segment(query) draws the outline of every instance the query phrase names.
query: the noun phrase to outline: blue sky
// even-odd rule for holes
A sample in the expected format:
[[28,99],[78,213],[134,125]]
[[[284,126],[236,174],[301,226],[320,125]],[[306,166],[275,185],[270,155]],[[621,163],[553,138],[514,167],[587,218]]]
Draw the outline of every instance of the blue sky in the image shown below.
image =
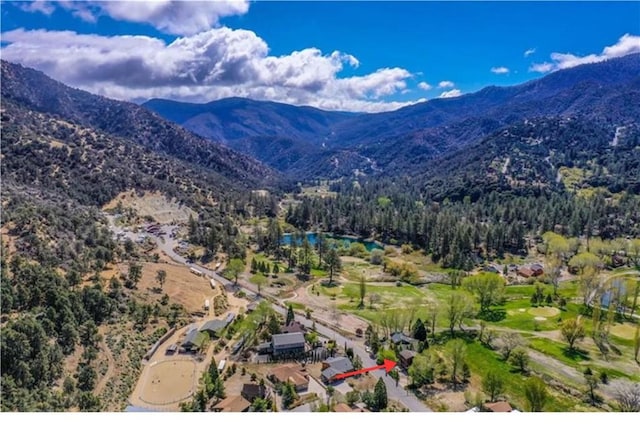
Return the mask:
[[536,78],[555,70],[640,51],[640,2],[283,2],[261,1],[249,3],[244,0],[208,2],[75,2],[2,2],[2,57],[39,69],[68,84],[112,97],[140,101],[153,96],[200,102],[231,96],[240,96],[350,111],[378,111],[392,109],[414,102],[472,92],[488,85],[512,85]]

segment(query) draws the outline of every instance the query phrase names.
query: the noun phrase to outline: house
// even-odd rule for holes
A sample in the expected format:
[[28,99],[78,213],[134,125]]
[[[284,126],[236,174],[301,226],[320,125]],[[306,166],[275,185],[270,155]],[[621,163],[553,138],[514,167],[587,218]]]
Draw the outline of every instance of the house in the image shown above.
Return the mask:
[[517,274],[522,277],[527,278],[533,277],[533,272],[530,267],[525,266],[518,268]]
[[206,333],[199,331],[196,329],[192,329],[186,336],[183,342],[182,342],[181,346],[184,351],[193,352],[200,350],[207,337]]
[[252,383],[245,383],[242,387],[241,394],[245,399],[252,403],[257,397],[262,399],[266,398],[268,393],[267,388],[263,385]]
[[483,267],[482,271],[493,273],[498,273],[500,272],[496,266],[492,265],[490,265]]
[[301,353],[305,351],[305,340],[304,335],[300,332],[294,332],[296,333],[276,334],[272,336],[272,351],[274,356],[278,356],[280,355]]
[[544,269],[542,265],[537,263],[534,263],[529,266],[533,276],[536,277],[541,276],[543,273],[544,275]]
[[268,378],[275,384],[285,383],[288,382],[294,385],[297,392],[303,392],[308,390],[309,382],[309,375],[304,369],[296,365],[289,364],[276,367],[268,374]]
[[321,377],[324,382],[331,382],[335,380],[335,376],[342,373],[348,372],[353,370],[353,366],[351,361],[346,357],[333,357],[329,358],[322,362],[322,368]]
[[613,255],[611,259],[611,265],[615,268],[623,266],[625,264],[625,260],[622,256],[615,254],[617,255]]
[[345,413],[350,412],[369,412],[368,410],[364,408],[358,407],[353,408],[348,405],[345,403],[340,402],[340,403],[335,404],[333,408],[333,412],[341,412]]
[[233,313],[228,313],[224,321],[226,324],[227,325],[234,321],[235,315],[234,313]]
[[223,321],[217,319],[213,319],[206,322],[200,329],[201,333],[202,332],[208,333],[210,337],[220,337],[222,330],[228,325]]
[[248,303],[247,309],[246,307],[247,312],[252,312],[256,310],[258,306],[258,303],[254,301],[249,304]]
[[213,407],[214,412],[247,412],[251,405],[251,403],[241,396],[229,396],[221,401]]
[[417,352],[410,350],[406,349],[399,352],[399,364],[401,368],[407,370],[412,363],[414,358],[417,354]]
[[342,403],[342,402],[335,405],[334,404],[333,411],[336,412],[353,412],[353,409],[345,403]]
[[261,355],[268,354],[272,353],[272,343],[270,342],[266,342],[260,344],[256,346],[256,350],[260,356]]
[[514,410],[513,409],[509,403],[505,401],[498,401],[500,402],[488,403],[484,405],[486,409],[490,412],[511,412]]
[[418,342],[417,340],[408,336],[401,332],[394,332],[390,337],[391,342],[396,345],[407,345],[412,346]]
[[296,321],[295,321],[287,325],[286,325],[281,328],[281,332],[286,334],[287,333],[294,333],[299,332],[303,333],[307,330],[306,329],[300,322]]

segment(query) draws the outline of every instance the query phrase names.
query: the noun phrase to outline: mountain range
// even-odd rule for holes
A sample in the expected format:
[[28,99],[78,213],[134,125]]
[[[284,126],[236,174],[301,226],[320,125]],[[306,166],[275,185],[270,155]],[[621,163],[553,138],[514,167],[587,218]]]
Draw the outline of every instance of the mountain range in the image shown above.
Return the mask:
[[68,194],[82,203],[100,204],[127,188],[157,188],[174,195],[197,195],[201,199],[222,197],[232,191],[239,195],[250,189],[290,190],[293,181],[348,177],[409,177],[425,197],[462,199],[495,190],[525,192],[543,188],[577,191],[584,187],[604,187],[614,192],[625,190],[639,193],[640,149],[640,54],[633,55],[559,71],[539,79],[512,87],[488,87],[478,92],[450,99],[435,99],[387,113],[363,114],[324,111],[314,108],[234,98],[202,104],[189,104],[155,99],[141,105],[109,99],[64,85],[35,70],[2,60],[2,181],[41,186]]
[[189,104],[156,99],[148,101],[144,106],[206,138],[225,143],[230,147],[256,158],[296,179],[333,178],[361,173],[393,175],[411,172],[421,173],[434,160],[477,142],[510,125],[517,125],[526,119],[568,117],[595,119],[617,126],[624,126],[636,122],[640,116],[640,53],[558,71],[541,78],[511,87],[488,87],[480,91],[455,98],[431,100],[390,112],[371,114],[353,114],[323,111],[314,108],[233,98],[202,104]]

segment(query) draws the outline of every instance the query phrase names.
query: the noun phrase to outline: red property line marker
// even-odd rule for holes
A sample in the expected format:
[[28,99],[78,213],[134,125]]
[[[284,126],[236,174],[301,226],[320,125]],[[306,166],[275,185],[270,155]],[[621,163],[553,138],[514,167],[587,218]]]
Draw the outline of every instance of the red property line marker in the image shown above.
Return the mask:
[[335,376],[334,379],[337,380],[343,379],[352,376],[380,369],[384,369],[388,373],[395,367],[397,363],[391,360],[385,359],[382,365],[373,366],[373,367],[364,368],[359,370],[342,373]]

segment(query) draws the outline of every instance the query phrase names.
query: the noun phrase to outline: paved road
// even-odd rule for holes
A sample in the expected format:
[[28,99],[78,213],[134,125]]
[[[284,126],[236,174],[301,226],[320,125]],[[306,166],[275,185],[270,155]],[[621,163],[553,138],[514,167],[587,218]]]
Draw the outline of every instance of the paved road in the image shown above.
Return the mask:
[[[228,292],[234,292],[240,285],[248,295],[254,297],[258,300],[263,299],[257,296],[257,286],[239,279],[237,286],[232,282],[223,277],[213,270],[190,262],[179,254],[175,253],[174,248],[180,243],[171,237],[178,226],[165,225],[160,228],[165,234],[161,237],[150,234],[148,235],[155,239],[160,250],[173,260],[199,270],[204,274],[223,284]],[[378,378],[382,377],[387,388],[387,393],[389,398],[400,402],[412,412],[433,412],[413,394],[408,392],[402,387],[396,386],[395,381],[382,370],[372,371],[372,375]],[[363,362],[363,367],[368,367],[376,365],[376,360],[371,358],[364,348],[363,343],[346,338],[338,332],[322,324],[316,323],[316,330],[319,334],[336,341],[338,348],[344,348],[345,344],[353,349],[354,353],[358,355]],[[122,233],[134,241],[140,236],[132,232],[125,232],[120,228],[114,225],[111,217],[109,217],[110,227],[114,233]],[[295,319],[308,328],[312,327],[314,321],[296,313]],[[275,310],[281,314],[286,315],[287,309],[283,306],[269,301]]]

